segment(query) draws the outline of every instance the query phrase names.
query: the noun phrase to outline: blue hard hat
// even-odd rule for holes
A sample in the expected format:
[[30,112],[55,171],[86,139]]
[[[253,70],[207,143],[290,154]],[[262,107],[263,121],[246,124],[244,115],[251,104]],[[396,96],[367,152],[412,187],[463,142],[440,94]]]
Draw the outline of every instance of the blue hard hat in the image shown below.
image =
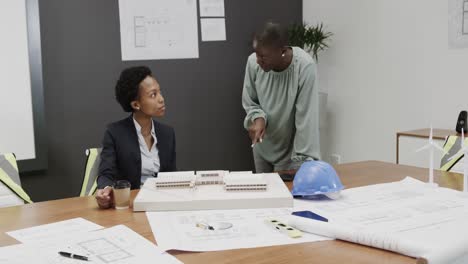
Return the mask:
[[321,161],[306,161],[300,167],[295,176],[293,183],[292,195],[296,197],[309,198],[317,198],[324,195],[332,199],[336,199],[340,197],[340,192],[344,187],[341,182],[339,177],[333,167],[328,163]]

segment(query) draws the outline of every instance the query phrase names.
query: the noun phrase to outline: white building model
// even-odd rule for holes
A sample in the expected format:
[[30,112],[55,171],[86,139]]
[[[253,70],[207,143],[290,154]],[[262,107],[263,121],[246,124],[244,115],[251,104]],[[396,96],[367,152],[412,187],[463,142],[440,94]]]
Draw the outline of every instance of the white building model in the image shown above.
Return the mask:
[[291,194],[287,187],[277,173],[255,174],[251,172],[231,172],[220,170],[216,171],[198,171],[196,175],[194,171],[178,172],[160,172],[157,177],[147,179],[134,200],[133,207],[133,211],[167,211],[186,210],[237,209],[270,208],[291,208],[293,205],[293,199]]
[[170,173],[162,173],[154,180],[156,188],[193,188],[202,185],[223,185],[225,191],[266,191],[268,185],[262,174],[252,174],[251,172],[245,173],[230,173],[222,170],[220,171],[199,171],[195,174],[194,172]]
[[262,174],[252,174],[248,175],[242,174],[228,174],[224,179],[224,189],[227,191],[266,191],[268,185]]
[[195,173],[192,171],[186,171],[188,172],[168,173],[159,173],[157,178],[155,178],[155,184],[156,188],[190,188],[194,187],[195,183],[195,176],[194,178]]

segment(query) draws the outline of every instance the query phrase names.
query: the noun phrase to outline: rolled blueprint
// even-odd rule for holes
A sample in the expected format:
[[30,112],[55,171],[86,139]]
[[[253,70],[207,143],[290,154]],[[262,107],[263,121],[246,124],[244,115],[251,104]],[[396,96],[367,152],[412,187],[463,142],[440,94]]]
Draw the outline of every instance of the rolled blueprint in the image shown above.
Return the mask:
[[302,231],[332,238],[360,244],[377,248],[391,251],[411,257],[417,258],[417,264],[433,264],[468,263],[463,260],[468,260],[468,237],[454,237],[451,244],[439,244],[437,248],[432,248],[425,246],[420,243],[405,238],[401,238],[393,234],[365,230],[354,227],[348,225],[335,222],[325,222],[292,215],[288,224]]
[[420,245],[407,239],[401,239],[394,235],[382,232],[377,232],[359,229],[348,225],[330,222],[324,222],[297,216],[291,216],[288,224],[302,231],[332,238],[360,244],[390,251],[416,258],[418,264],[435,264],[450,263],[457,259],[457,256],[461,256],[466,250],[466,244],[460,243],[458,247],[451,247],[443,250],[439,249],[435,250]]

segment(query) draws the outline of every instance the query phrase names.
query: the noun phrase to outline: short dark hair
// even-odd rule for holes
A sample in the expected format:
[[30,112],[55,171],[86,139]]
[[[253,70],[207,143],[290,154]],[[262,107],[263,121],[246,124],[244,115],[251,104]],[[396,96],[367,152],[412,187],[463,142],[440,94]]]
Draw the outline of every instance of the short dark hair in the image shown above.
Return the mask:
[[148,67],[144,66],[138,66],[136,67],[132,67],[125,69],[122,71],[115,87],[115,95],[118,102],[122,107],[125,112],[132,112],[133,110],[130,103],[137,99],[138,95],[139,87],[140,83],[148,76],[152,76],[152,72]]
[[287,29],[279,24],[270,21],[265,24],[262,28],[255,33],[254,39],[257,43],[257,45],[262,46],[269,46],[281,48],[287,46],[288,42],[288,33]]

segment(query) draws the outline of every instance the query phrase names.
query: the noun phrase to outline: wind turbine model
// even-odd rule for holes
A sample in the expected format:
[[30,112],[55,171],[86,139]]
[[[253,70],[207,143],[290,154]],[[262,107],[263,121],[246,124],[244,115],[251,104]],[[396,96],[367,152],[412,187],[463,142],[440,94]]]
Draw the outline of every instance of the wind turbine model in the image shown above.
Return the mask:
[[468,192],[468,147],[464,142],[465,140],[463,127],[461,131],[462,137],[460,149],[456,154],[449,158],[449,160],[451,160],[456,157],[460,155],[462,152],[464,155],[464,163],[463,168],[464,175],[463,188],[463,192]]
[[429,141],[427,144],[420,148],[415,151],[419,152],[426,149],[429,149],[429,184],[432,185],[436,185],[438,184],[434,184],[434,178],[433,174],[434,166],[433,164],[434,160],[434,149],[436,149],[444,153],[446,152],[443,148],[433,141],[433,129],[431,124],[430,132]]

